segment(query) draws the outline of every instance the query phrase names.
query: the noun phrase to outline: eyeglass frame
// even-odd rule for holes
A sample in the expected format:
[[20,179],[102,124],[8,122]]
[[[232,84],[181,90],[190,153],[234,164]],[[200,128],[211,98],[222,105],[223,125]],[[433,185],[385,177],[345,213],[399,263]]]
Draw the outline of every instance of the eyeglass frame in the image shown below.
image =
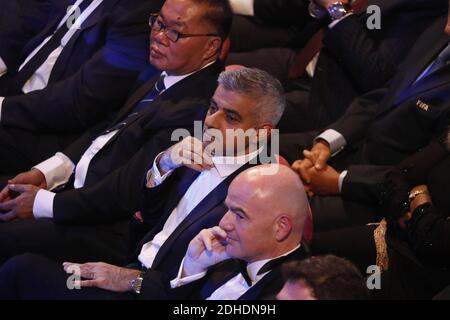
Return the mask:
[[[208,36],[221,37],[219,34],[213,33],[199,34],[195,34],[183,33],[176,30],[170,28],[162,22],[160,20],[159,23],[161,25],[159,30],[155,30],[155,32],[160,32],[162,31],[167,38],[174,43],[175,43],[180,39],[194,37]],[[154,27],[156,24],[160,15],[159,13],[154,13],[150,14],[148,23],[150,27],[152,32],[154,31]],[[170,37],[168,32],[172,32],[172,34],[176,34],[176,39],[174,40]]]

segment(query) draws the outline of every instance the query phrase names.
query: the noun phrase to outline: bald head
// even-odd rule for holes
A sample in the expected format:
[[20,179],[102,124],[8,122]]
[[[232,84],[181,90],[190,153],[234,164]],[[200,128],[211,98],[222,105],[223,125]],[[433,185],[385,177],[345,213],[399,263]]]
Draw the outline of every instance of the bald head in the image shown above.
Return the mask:
[[[230,185],[226,202],[229,210],[220,223],[221,227],[229,233],[230,238],[239,242],[239,246],[232,244],[235,248],[229,249],[232,256],[252,261],[274,257],[291,250],[300,243],[302,236],[305,219],[307,215],[309,206],[302,182],[299,178],[289,167],[273,164],[268,164],[254,167],[246,170],[239,174]],[[238,216],[238,220],[232,218]]]
[[261,207],[268,209],[266,213],[275,217],[281,214],[285,214],[291,217],[293,222],[293,233],[298,234],[302,233],[304,223],[309,207],[307,198],[303,184],[297,175],[293,170],[286,166],[275,164],[267,164],[255,167],[246,170],[236,177],[232,184],[238,185],[242,184],[252,195],[251,199],[261,204]]

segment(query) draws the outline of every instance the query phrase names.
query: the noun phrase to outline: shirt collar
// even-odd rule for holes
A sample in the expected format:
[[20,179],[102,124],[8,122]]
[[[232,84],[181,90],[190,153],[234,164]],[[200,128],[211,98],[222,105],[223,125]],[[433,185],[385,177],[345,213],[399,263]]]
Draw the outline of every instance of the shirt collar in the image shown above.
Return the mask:
[[166,71],[161,72],[161,76],[165,76],[164,77],[163,81],[165,86],[165,90],[164,91],[166,90],[178,82],[195,73],[213,64],[216,61],[213,61],[205,65],[201,68],[193,72],[187,74],[181,75],[168,75]]
[[248,154],[237,156],[213,156],[212,161],[215,167],[219,174],[222,178],[227,177],[251,160],[257,157],[258,154],[262,151],[262,147],[257,150]]
[[258,281],[266,275],[269,271],[266,272],[258,275],[259,270],[268,262],[288,255],[300,248],[301,244],[300,244],[296,246],[296,247],[289,251],[279,256],[272,258],[253,262],[248,264],[247,267],[247,272],[253,284]]

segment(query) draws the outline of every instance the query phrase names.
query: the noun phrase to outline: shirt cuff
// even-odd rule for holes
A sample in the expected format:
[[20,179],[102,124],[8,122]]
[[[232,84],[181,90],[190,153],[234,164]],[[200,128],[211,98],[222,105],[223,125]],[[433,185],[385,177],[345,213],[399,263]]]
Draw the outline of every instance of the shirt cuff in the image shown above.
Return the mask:
[[337,131],[332,129],[328,129],[315,138],[315,143],[318,139],[322,139],[329,143],[330,146],[331,156],[334,156],[344,149],[346,145],[346,141],[343,135],[338,132]]
[[36,219],[39,218],[53,218],[53,204],[54,198],[56,194],[52,192],[42,189],[37,192],[34,202],[33,207],[33,214]]
[[338,183],[339,185],[339,192],[342,193],[342,188],[344,180],[348,172],[349,171],[345,170],[343,171],[342,171],[339,177]]
[[252,16],[254,16],[254,0],[230,0],[230,4],[232,8],[233,13],[241,15]]
[[0,76],[1,76],[7,72],[7,67],[2,58],[0,56]]
[[1,122],[2,107],[3,102],[5,98],[6,97],[0,97],[0,120]]
[[58,152],[52,157],[40,163],[34,167],[43,173],[45,177],[47,184],[47,189],[52,190],[55,188],[68,182],[74,170],[75,166],[71,160],[67,156],[62,153]]
[[350,12],[348,13],[344,16],[339,19],[335,20],[328,25],[329,30],[330,29],[332,28],[341,21],[350,16],[354,14],[354,12]]
[[147,180],[146,187],[149,188],[153,188],[158,186],[174,171],[172,170],[167,172],[163,175],[161,177],[161,174],[159,170],[157,165],[161,156],[162,156],[164,152],[162,152],[156,156],[154,160],[152,168],[148,171],[146,176]]
[[182,273],[184,265],[184,259],[183,259],[178,273],[177,278],[174,279],[170,281],[170,285],[172,289],[185,285],[200,279],[204,277],[205,276],[207,272],[206,271],[193,275],[185,277],[182,277]]

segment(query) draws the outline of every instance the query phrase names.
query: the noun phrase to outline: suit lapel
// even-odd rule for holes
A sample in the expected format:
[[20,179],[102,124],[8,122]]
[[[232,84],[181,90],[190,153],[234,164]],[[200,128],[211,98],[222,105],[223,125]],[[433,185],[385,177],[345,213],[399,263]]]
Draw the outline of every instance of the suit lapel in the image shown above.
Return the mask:
[[[448,41],[448,37],[443,33],[445,20],[441,19],[421,35],[416,44],[416,45],[407,58],[404,64],[402,76],[394,79],[390,89],[385,98],[379,111],[379,114],[383,113],[393,107],[404,101],[406,97],[416,93],[413,89],[416,80],[425,70],[436,57]],[[442,34],[437,40],[436,34]]]
[[58,59],[52,71],[51,76],[49,81],[52,81],[54,79],[59,79],[60,75],[65,71],[66,65],[65,60],[69,58],[76,44],[78,39],[84,31],[94,26],[109,12],[113,10],[113,6],[120,0],[104,0],[87,18],[81,25],[79,30],[76,31],[65,46]]
[[201,218],[209,213],[211,209],[222,203],[226,197],[227,192],[230,181],[233,179],[229,177],[223,181],[198,204],[181,223],[174,231],[164,243],[154,260],[153,267],[157,268],[158,265],[170,251],[173,245],[175,245],[177,238],[187,229],[197,222]]
[[271,294],[275,294],[277,290],[281,288],[283,282],[282,281],[281,268],[283,264],[296,260],[300,260],[306,258],[308,254],[308,250],[303,243],[299,248],[287,256],[277,259],[273,261],[273,265],[270,272],[261,279],[238,299],[241,300],[253,300],[265,298],[261,296],[265,290],[267,295],[267,287],[272,290]]
[[[111,123],[114,124],[125,118],[139,101],[141,101],[146,94],[152,89],[155,83],[158,79],[159,77],[159,73],[158,75],[152,78],[145,83],[139,88],[136,91],[127,101],[125,104],[124,108],[121,109],[115,118]],[[154,100],[156,101],[159,97],[158,98]]]
[[[140,252],[143,245],[148,242],[152,240],[156,234],[162,230],[171,213],[178,204],[182,197],[194,180],[198,177],[199,173],[194,170],[182,167],[179,173],[181,177],[179,180],[174,183],[176,186],[175,190],[171,190],[171,192],[168,196],[167,204],[164,209],[164,213],[158,221],[158,222],[145,236],[138,247]],[[152,264],[155,266],[155,263]],[[139,254],[139,252],[136,253]]]
[[407,100],[412,97],[416,97],[422,93],[424,93],[442,85],[450,83],[450,65],[447,65],[413,85],[409,88],[405,90],[396,103],[397,104]]
[[[247,163],[237,170],[223,181],[200,202],[189,214],[173,232],[160,249],[153,264],[154,268],[158,265],[176,242],[178,237],[189,228],[206,215],[215,207],[223,203],[227,194],[228,188],[232,180],[241,172],[251,166],[251,165]],[[183,194],[187,191],[186,189]],[[179,203],[177,202],[175,206]]]

